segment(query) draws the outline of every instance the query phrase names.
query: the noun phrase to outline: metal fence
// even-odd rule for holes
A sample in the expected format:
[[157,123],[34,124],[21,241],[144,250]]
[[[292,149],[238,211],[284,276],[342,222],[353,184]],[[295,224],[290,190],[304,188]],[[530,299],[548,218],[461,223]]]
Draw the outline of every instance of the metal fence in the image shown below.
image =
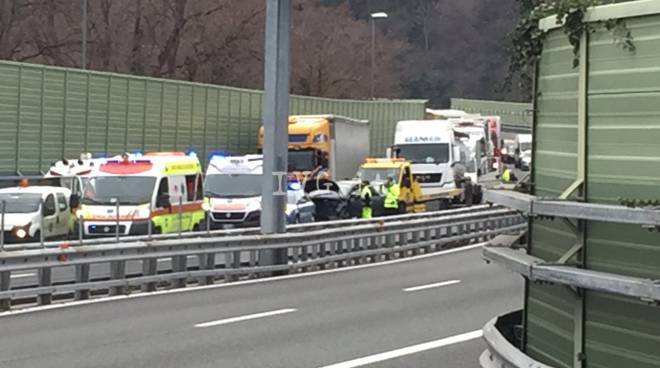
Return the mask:
[[[82,151],[106,155],[136,150],[179,150],[194,149],[203,161],[212,150],[223,150],[238,154],[256,151],[258,130],[262,120],[262,91],[203,84],[4,61],[0,61],[0,172],[17,172],[35,174],[46,170],[51,162],[66,158],[76,158]],[[392,144],[396,120],[423,119],[426,100],[343,100],[292,96],[290,110],[292,114],[337,114],[371,121],[371,153],[383,154],[386,146]]]
[[[435,251],[448,247],[486,241],[500,234],[518,232],[526,227],[524,219],[514,211],[497,207],[480,206],[476,208],[384,219],[346,221],[340,224],[319,224],[301,225],[288,234],[258,235],[251,229],[205,236],[201,234],[189,234],[185,238],[139,239],[126,239],[119,243],[99,243],[76,246],[64,243],[56,247],[8,249],[0,253],[0,309],[9,309],[25,303],[50,304],[55,298],[86,299],[96,295],[118,295],[140,290],[148,292],[163,288],[177,288],[192,284],[206,285],[218,282],[229,282],[241,279],[267,276],[274,272],[293,273],[363,264]],[[287,264],[267,265],[260,263],[260,259],[266,252],[286,251],[288,258]],[[28,271],[34,271],[34,283],[14,285],[16,275]]]

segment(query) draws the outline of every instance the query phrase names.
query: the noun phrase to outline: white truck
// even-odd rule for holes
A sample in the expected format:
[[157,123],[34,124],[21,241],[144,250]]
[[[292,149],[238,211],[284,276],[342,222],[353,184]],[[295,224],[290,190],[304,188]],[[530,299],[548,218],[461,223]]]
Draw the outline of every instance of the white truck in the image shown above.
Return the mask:
[[515,153],[516,167],[521,169],[525,171],[529,170],[531,166],[532,154],[532,134],[517,134],[515,141]]
[[71,207],[78,207],[77,199],[72,199],[70,190],[61,187],[41,186],[21,187],[0,189],[0,216],[2,224],[2,238],[0,243],[18,243],[37,242],[44,240],[66,239],[70,233],[72,222],[72,216]]
[[452,168],[452,164],[461,161],[461,143],[456,137],[453,127],[453,123],[449,120],[423,120],[421,121],[402,121],[397,123],[395,137],[394,148],[396,155],[411,162],[413,178],[419,182],[422,190],[436,188],[451,189],[456,187]]
[[[263,163],[263,155],[247,155],[230,157],[212,156],[207,169],[204,185],[207,198],[206,209],[210,217],[210,225],[212,229],[223,229],[239,227],[259,227],[261,217],[261,202]],[[288,223],[298,223],[313,222],[315,209],[313,203],[304,196],[302,185],[288,187],[288,201],[286,213]]]
[[458,139],[463,143],[465,147],[462,152],[461,160],[466,169],[466,175],[470,178],[473,183],[478,183],[481,176],[487,174],[490,170],[488,155],[487,133],[485,124],[474,119],[461,119],[453,121],[453,129]]

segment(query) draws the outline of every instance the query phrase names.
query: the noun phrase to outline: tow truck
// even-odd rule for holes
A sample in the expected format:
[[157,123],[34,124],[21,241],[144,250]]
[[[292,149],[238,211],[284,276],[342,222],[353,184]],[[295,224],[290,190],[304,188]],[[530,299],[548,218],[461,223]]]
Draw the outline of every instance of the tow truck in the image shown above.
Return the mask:
[[[375,192],[382,193],[382,186],[388,177],[392,177],[400,187],[399,210],[403,213],[418,213],[452,208],[454,203],[459,202],[465,190],[461,188],[425,188],[423,192],[418,181],[414,179],[411,167],[411,162],[403,158],[368,158],[361,166],[358,173],[358,177],[360,181],[368,180]],[[377,216],[382,213],[383,199],[375,200],[374,213]]]

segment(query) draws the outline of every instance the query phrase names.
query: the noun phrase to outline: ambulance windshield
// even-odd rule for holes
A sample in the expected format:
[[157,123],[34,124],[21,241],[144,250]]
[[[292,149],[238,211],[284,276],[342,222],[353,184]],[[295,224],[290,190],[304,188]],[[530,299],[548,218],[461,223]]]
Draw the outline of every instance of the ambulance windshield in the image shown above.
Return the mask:
[[229,197],[234,198],[244,198],[261,196],[262,186],[261,175],[241,174],[214,174],[210,175],[207,175],[205,181],[205,193],[211,197],[220,198],[225,198]]
[[139,205],[151,203],[152,196],[154,192],[156,181],[156,177],[124,176],[103,176],[101,177],[92,177],[86,184],[83,190],[83,196],[82,203],[88,205],[116,205],[118,201],[120,205]]

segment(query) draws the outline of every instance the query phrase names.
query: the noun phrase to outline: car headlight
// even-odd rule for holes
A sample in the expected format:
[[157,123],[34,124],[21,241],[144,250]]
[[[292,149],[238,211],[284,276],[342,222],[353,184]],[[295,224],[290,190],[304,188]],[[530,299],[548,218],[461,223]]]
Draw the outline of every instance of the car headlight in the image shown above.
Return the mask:
[[209,212],[211,209],[211,207],[209,203],[208,202],[204,202],[202,205],[202,209],[206,212]]
[[18,226],[13,229],[13,232],[16,237],[20,239],[25,239],[29,234],[29,229],[31,225],[31,223],[27,223],[29,224],[22,226]]

